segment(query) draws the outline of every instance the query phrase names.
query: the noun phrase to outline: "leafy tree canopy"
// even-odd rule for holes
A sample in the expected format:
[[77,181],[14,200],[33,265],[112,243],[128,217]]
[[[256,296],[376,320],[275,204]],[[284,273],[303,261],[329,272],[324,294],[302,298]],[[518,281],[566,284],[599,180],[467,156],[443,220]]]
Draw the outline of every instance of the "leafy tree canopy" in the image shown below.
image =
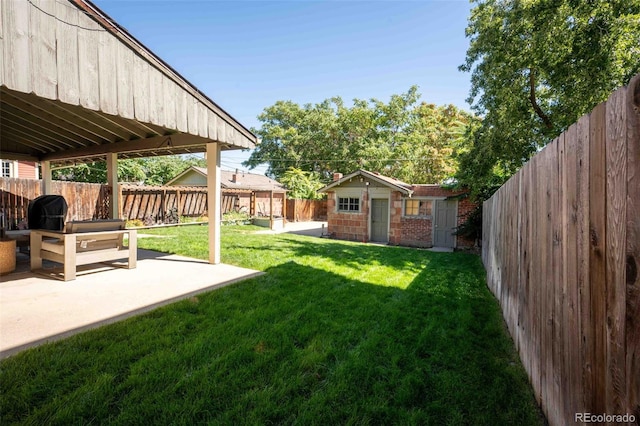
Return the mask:
[[471,90],[469,100],[474,111],[484,118],[479,126],[474,124],[468,128],[469,151],[461,156],[460,170],[457,176],[460,182],[471,185],[478,192],[503,182],[510,176],[541,147],[550,142],[579,118],[608,97],[613,90],[628,83],[631,77],[640,71],[640,0],[634,0],[475,0],[467,31],[470,42],[465,63],[459,69],[471,73]]
[[364,100],[354,99],[350,107],[339,97],[328,99],[318,104],[306,104],[302,106],[290,101],[279,101],[264,110],[258,117],[262,124],[261,128],[252,130],[263,140],[243,165],[253,168],[264,163],[268,163],[268,174],[281,181],[291,167],[302,171],[317,173],[323,180],[329,180],[334,171],[349,173],[361,169],[377,172],[412,183],[436,183],[454,175],[457,169],[456,155],[466,150],[464,132],[467,125],[475,119],[469,114],[451,105],[437,106],[419,101],[418,89],[414,86],[405,93],[392,96],[387,104],[376,99]]
[[[118,160],[118,179],[122,182],[142,182],[147,185],[163,185],[190,166],[206,166],[206,161],[202,158],[192,156],[188,157],[174,155],[170,156],[164,156]],[[103,161],[77,165],[72,167],[67,167],[54,170],[53,179],[68,180],[79,182],[102,183],[107,181],[106,162]]]
[[318,199],[322,198],[322,195],[317,193],[318,189],[322,188],[324,184],[317,173],[304,171],[298,168],[290,167],[279,180],[286,186],[288,190],[287,197],[293,199]]

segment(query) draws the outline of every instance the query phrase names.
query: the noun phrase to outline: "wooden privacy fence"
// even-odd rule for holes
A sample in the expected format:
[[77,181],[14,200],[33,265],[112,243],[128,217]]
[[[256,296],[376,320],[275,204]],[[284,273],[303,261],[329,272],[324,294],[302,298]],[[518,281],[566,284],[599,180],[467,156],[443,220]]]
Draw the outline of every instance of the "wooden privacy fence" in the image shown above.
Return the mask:
[[[207,213],[207,188],[192,186],[144,186],[120,185],[121,209],[120,217],[130,220],[135,219],[143,220],[149,224],[154,223],[177,223],[182,216],[195,217],[202,216]],[[225,205],[223,196],[223,206]]]
[[[119,190],[120,217],[127,220],[138,219],[148,224],[159,223],[176,223],[181,216],[198,217],[207,215],[207,188],[195,186],[144,186],[121,184]],[[109,202],[110,186],[102,184],[52,181],[52,193],[62,195],[68,203],[69,208],[67,220],[87,220],[104,219],[109,217]],[[15,229],[26,224],[29,201],[43,194],[41,180],[13,178],[0,178],[0,226],[5,226],[9,229]],[[284,193],[276,193],[272,202],[270,192],[259,192],[231,190],[223,190],[221,200],[222,213],[240,210],[268,216],[272,207],[276,216],[282,216]]]
[[[110,187],[106,185],[86,183],[52,181],[52,193],[62,195],[67,202],[69,208],[66,220],[91,220],[108,218],[109,212],[109,201]],[[0,226],[4,226],[10,229],[17,229],[26,225],[29,201],[43,194],[41,181],[32,179],[8,178],[0,178]]]
[[291,200],[287,200],[286,213],[286,219],[289,221],[300,221],[323,220],[327,220],[327,200],[289,199]]
[[640,418],[640,75],[634,78],[628,87],[619,89],[535,156],[483,205],[483,261],[486,268],[488,285],[499,301],[507,324],[538,400],[551,425],[574,424],[576,413],[635,415],[635,425]]

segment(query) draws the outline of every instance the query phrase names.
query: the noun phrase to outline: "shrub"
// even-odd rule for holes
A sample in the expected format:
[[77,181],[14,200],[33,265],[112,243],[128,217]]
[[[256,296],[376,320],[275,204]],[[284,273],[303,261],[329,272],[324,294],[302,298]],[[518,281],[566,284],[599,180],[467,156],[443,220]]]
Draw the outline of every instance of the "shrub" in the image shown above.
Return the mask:
[[144,222],[142,220],[138,219],[128,219],[130,220],[126,220],[126,228],[140,227],[144,226]]

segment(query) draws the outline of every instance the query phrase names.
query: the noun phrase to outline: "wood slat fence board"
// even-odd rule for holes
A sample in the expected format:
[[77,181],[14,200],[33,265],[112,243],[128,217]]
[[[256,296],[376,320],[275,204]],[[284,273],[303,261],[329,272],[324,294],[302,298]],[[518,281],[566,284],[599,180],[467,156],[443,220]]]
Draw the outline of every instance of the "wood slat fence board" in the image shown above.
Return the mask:
[[321,200],[292,199],[288,199],[286,205],[286,217],[287,221],[300,221],[323,220],[327,220],[327,200]]
[[504,317],[536,396],[551,425],[575,424],[575,413],[622,415],[633,414],[637,425],[640,414],[640,74],[626,87],[619,89],[535,156],[483,205],[483,255],[488,285],[500,303]]
[[[52,181],[52,193],[62,195],[67,202],[68,206],[67,220],[91,220],[108,218],[110,187],[106,185],[57,181]],[[10,229],[16,229],[20,223],[26,222],[29,202],[42,194],[42,184],[40,180],[13,178],[0,178],[0,213],[3,217],[4,223]]]
[[[126,220],[138,219],[148,224],[174,222],[181,217],[201,217],[207,215],[207,188],[194,186],[138,186],[119,184],[120,217]],[[110,189],[109,185],[57,181],[53,181],[52,193],[64,196],[69,208],[67,220],[83,220],[106,219],[109,215],[109,199]],[[16,229],[27,217],[29,201],[43,194],[41,180],[13,178],[0,178],[0,214],[9,229]],[[223,214],[244,208],[247,212],[253,210],[262,215],[269,215],[270,203],[270,192],[230,191],[223,190],[221,201]],[[283,193],[275,193],[274,198],[274,215],[281,216],[283,209]],[[313,211],[326,217],[326,201],[323,208],[321,203],[316,203]],[[299,200],[304,207],[307,200]],[[251,201],[254,205],[248,206]]]

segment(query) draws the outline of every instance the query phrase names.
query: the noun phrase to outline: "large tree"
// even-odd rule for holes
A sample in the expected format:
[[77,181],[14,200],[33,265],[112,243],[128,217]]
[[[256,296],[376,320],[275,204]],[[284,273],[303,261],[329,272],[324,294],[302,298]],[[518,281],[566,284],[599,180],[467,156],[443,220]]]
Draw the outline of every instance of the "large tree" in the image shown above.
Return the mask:
[[[205,166],[206,162],[203,158],[194,156],[171,155],[154,157],[118,160],[118,179],[122,182],[142,182],[147,185],[163,185],[181,172],[192,165]],[[106,163],[102,161],[76,165],[71,167],[66,167],[54,170],[53,179],[68,180],[79,182],[103,183],[107,180]]]
[[631,77],[640,71],[640,0],[617,0],[611,1],[587,0],[476,0],[469,21],[467,36],[471,39],[466,59],[460,70],[471,72],[471,91],[469,100],[474,111],[483,117],[482,124],[468,129],[468,137],[472,147],[468,153],[462,156],[459,179],[477,188],[484,188],[502,182],[518,169],[533,153],[556,137],[570,125],[600,102],[604,101],[613,90],[628,83]]
[[388,103],[373,99],[368,101],[356,99],[348,107],[340,97],[328,99],[318,104],[299,105],[290,101],[279,101],[264,110],[258,118],[263,125],[254,131],[262,140],[245,165],[253,167],[266,162],[269,166],[268,173],[280,180],[291,166],[304,171],[317,173],[327,180],[335,170],[346,174],[361,168],[378,172],[414,183],[436,183],[454,175],[457,169],[456,153],[464,150],[464,130],[467,124],[474,120],[471,115],[453,106],[437,106],[419,101],[419,90],[415,86],[405,93],[391,96]]

